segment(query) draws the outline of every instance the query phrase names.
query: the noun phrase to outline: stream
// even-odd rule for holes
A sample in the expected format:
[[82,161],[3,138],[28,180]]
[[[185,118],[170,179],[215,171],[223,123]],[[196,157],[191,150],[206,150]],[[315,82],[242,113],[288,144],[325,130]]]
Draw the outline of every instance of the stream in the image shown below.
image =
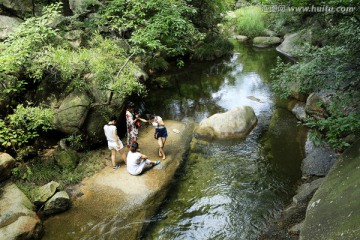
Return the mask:
[[140,239],[258,239],[261,233],[265,231],[280,212],[291,200],[301,176],[300,164],[304,156],[304,145],[306,130],[298,125],[296,119],[286,108],[287,102],[280,100],[273,92],[270,85],[270,69],[274,67],[279,54],[273,49],[257,49],[234,42],[235,46],[234,54],[230,57],[211,62],[193,63],[178,71],[159,77],[155,84],[162,85],[161,89],[151,90],[142,102],[143,109],[167,119],[198,122],[216,113],[223,112],[241,105],[250,105],[258,118],[258,123],[254,130],[245,139],[204,142],[198,141],[190,151],[175,178],[175,182],[158,212],[151,220]]

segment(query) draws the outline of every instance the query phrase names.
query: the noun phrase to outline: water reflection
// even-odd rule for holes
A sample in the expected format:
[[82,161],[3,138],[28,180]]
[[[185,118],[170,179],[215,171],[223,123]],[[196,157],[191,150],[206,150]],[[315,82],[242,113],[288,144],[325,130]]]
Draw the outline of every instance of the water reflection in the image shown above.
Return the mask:
[[248,105],[252,106],[257,114],[272,107],[271,92],[269,88],[269,84],[265,83],[269,81],[269,69],[275,65],[277,54],[274,49],[269,50],[257,51],[251,48],[237,45],[238,52],[228,59],[216,62],[198,64],[194,63],[181,71],[162,77],[167,79],[168,88],[157,90],[151,90],[146,100],[146,107],[148,112],[157,114],[170,119],[181,120],[186,120],[193,119],[198,122],[207,117],[216,113],[225,111],[240,105]]

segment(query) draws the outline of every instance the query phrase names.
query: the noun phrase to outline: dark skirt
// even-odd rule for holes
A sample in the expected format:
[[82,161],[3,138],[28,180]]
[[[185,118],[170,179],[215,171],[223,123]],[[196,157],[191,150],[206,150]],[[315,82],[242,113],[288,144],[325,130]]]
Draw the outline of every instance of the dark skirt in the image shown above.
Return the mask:
[[162,127],[164,128],[156,128],[155,131],[155,138],[158,139],[159,137],[163,138],[167,138],[168,136],[166,127]]

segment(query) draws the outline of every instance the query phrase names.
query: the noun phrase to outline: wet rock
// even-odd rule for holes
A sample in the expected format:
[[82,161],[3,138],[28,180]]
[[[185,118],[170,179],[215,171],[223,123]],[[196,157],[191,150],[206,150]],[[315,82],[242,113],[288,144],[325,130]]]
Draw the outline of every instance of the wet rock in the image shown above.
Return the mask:
[[54,195],[46,202],[43,212],[46,215],[51,215],[65,211],[70,208],[70,199],[68,194],[64,191],[59,191],[61,192],[58,192]]
[[213,115],[201,121],[199,125],[195,130],[197,134],[204,137],[226,138],[241,138],[246,136],[255,126],[257,122],[257,119],[253,109],[249,106],[242,106],[233,109],[227,112]]
[[0,153],[0,182],[1,182],[11,177],[11,171],[15,165],[15,160],[13,157],[6,153]]
[[280,44],[281,43],[281,39],[278,37],[255,37],[253,40],[253,46],[260,48],[264,48],[269,47]]
[[11,182],[4,182],[0,184],[0,210],[1,208],[0,217],[0,239],[4,240],[23,239],[40,239],[43,232],[43,228],[40,220],[36,214],[33,210],[34,206],[26,196],[20,191],[16,185]]
[[45,185],[44,185],[33,191],[32,196],[33,201],[35,205],[39,206],[43,205],[46,201],[52,197],[58,189],[59,185],[60,184],[54,181],[52,181]]

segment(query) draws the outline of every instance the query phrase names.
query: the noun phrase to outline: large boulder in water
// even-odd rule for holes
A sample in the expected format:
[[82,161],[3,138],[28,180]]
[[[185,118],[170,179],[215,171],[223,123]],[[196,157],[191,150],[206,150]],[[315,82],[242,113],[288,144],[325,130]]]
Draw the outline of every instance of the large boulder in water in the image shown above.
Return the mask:
[[249,106],[241,106],[227,112],[213,115],[208,118],[201,121],[199,125],[194,131],[201,136],[209,137],[222,138],[241,138],[246,136],[255,126],[257,122],[257,119],[253,109]]
[[0,184],[1,193],[0,196],[0,239],[4,240],[17,239],[40,239],[43,229],[42,224],[37,214],[33,211],[34,205],[30,201],[18,187],[13,183],[8,181]]
[[260,48],[264,48],[269,47],[280,44],[281,43],[281,39],[278,37],[255,37],[253,40],[253,46]]

